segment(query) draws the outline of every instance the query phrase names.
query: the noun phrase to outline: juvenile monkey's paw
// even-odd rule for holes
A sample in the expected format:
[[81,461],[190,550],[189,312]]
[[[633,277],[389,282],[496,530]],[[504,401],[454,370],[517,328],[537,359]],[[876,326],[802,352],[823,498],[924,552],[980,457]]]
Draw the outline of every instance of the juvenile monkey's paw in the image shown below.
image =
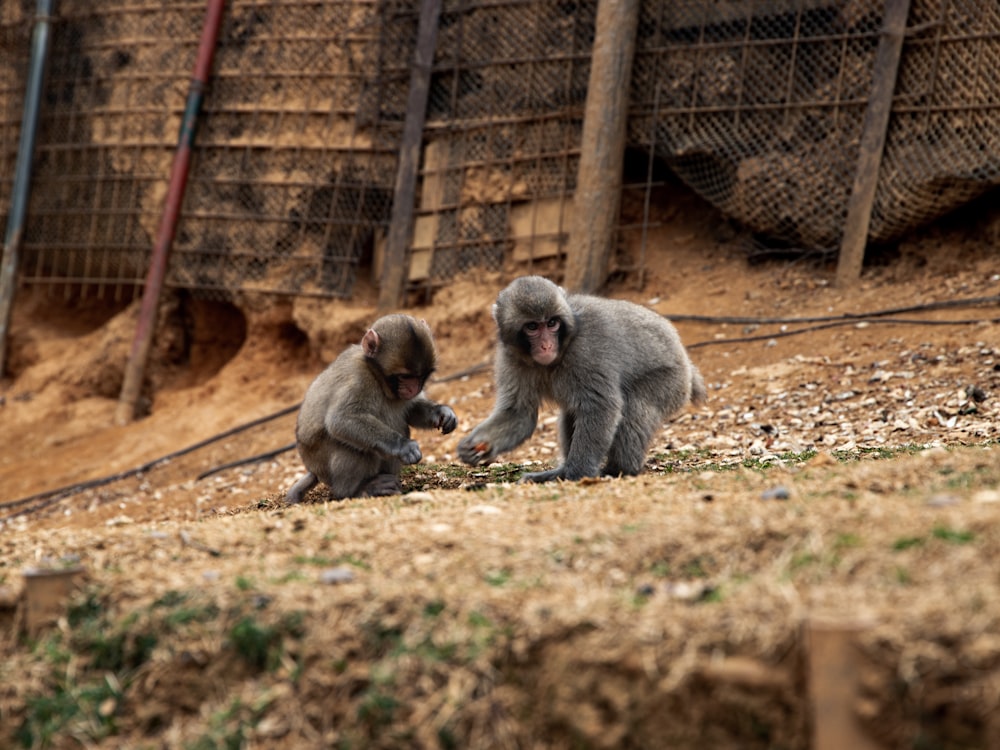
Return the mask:
[[457,426],[457,417],[454,411],[449,406],[439,405],[436,412],[436,426],[440,429],[443,434],[450,434]]
[[403,491],[399,477],[394,474],[378,474],[362,486],[361,496],[366,496],[375,497],[399,494]]
[[490,461],[493,457],[491,446],[488,442],[476,439],[471,435],[460,441],[458,448],[459,457],[466,463],[472,465],[478,465]]
[[423,458],[418,443],[413,440],[408,440],[403,445],[398,454],[398,457],[402,463],[408,465],[417,463]]

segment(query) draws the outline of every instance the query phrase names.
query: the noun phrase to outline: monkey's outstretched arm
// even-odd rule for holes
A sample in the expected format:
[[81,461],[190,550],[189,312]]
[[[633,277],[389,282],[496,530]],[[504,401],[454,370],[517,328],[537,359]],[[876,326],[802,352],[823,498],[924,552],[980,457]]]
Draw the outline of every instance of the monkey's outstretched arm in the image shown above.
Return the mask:
[[503,383],[493,411],[489,417],[468,435],[460,441],[458,448],[459,457],[465,462],[471,465],[478,465],[492,461],[497,455],[512,450],[530,437],[536,427],[539,407],[539,395],[536,390],[525,388],[518,391],[517,384]]
[[468,435],[460,441],[458,448],[459,457],[469,465],[478,465],[491,462],[498,455],[514,449],[528,438],[533,432],[537,422],[537,411],[530,413],[522,410],[498,409],[493,412],[490,417],[478,426]]
[[407,414],[407,423],[414,427],[429,429],[440,429],[443,434],[450,434],[457,426],[457,417],[452,409],[446,405],[438,404],[424,397],[420,396],[413,400]]
[[422,454],[416,441],[398,432],[372,414],[361,414],[348,418],[339,417],[332,410],[327,415],[325,422],[327,431],[332,438],[360,451],[367,452],[374,451],[386,456],[396,457],[404,464],[415,464],[421,460]]

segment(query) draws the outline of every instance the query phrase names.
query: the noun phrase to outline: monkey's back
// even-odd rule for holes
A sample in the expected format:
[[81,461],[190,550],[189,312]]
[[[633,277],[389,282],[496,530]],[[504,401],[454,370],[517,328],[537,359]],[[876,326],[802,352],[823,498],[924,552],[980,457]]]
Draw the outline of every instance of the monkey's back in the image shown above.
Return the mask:
[[632,302],[579,294],[568,297],[578,322],[578,335],[587,342],[586,350],[602,357],[615,357],[617,362],[630,364],[636,370],[666,366],[685,366],[691,363],[681,341],[678,332],[669,320],[654,311]]
[[680,410],[690,400],[699,398],[703,388],[700,375],[692,363],[673,324],[656,312],[632,302],[578,294],[568,298],[576,319],[576,335],[566,351],[564,365],[567,372],[577,372],[584,367],[605,390],[618,390],[627,396],[634,394],[650,404],[657,404],[666,417]]
[[[339,419],[349,419],[356,415],[371,415],[390,426],[397,432],[408,434],[408,427],[405,416],[406,403],[387,399],[376,376],[365,361],[365,356],[360,345],[354,344],[346,349],[314,379],[307,390],[297,419],[296,438],[301,445],[310,446],[322,443],[327,444],[336,439],[336,425]],[[327,430],[331,423],[334,427],[333,435]]]

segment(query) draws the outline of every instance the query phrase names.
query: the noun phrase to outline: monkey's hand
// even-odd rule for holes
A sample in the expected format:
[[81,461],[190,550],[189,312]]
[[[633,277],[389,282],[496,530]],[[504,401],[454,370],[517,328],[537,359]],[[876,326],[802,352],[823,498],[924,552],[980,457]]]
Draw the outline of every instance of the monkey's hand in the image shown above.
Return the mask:
[[415,440],[404,440],[401,445],[394,453],[399,460],[405,465],[416,464],[422,459],[422,454],[418,444]]
[[435,410],[434,417],[434,426],[439,429],[444,434],[450,434],[457,426],[457,417],[454,411],[450,407],[443,405],[438,405]]
[[459,441],[458,450],[459,457],[466,463],[474,466],[490,462],[494,458],[496,454],[490,443],[481,439],[475,431]]

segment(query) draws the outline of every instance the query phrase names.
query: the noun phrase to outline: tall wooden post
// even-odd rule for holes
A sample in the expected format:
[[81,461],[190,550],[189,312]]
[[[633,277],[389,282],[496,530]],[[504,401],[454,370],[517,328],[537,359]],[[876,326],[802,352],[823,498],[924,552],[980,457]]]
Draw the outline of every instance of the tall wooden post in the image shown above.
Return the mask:
[[416,183],[438,28],[441,0],[421,0],[417,42],[411,73],[406,114],[395,183],[390,223],[386,240],[385,259],[379,283],[378,309],[384,312],[401,306],[407,277],[407,249],[412,233]]
[[836,281],[838,286],[846,286],[856,282],[861,273],[884,145],[910,4],[910,0],[886,0],[882,34],[876,53],[871,94],[866,111],[860,143],[857,168],[848,207],[844,233],[839,253]]
[[864,665],[856,644],[857,637],[875,623],[866,621],[838,621],[812,617],[805,624],[805,633],[808,652],[808,688],[812,711],[813,732],[810,747],[816,750],[879,750],[881,746],[864,731],[854,710],[858,700],[860,681]]
[[640,6],[639,0],[598,0],[594,42],[586,102],[572,224],[570,230],[564,285],[572,291],[593,292],[603,285],[608,275],[619,213],[631,73]]

